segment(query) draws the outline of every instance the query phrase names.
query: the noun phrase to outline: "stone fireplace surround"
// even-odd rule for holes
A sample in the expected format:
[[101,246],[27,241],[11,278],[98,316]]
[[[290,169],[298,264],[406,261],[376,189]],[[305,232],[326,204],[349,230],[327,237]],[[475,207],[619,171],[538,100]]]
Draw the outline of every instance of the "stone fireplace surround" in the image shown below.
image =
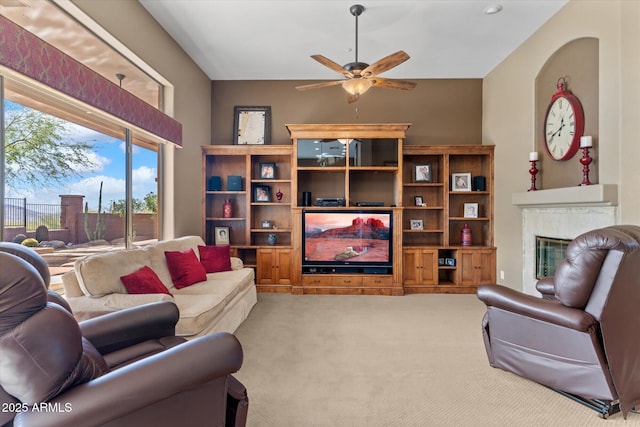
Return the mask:
[[524,293],[539,296],[535,286],[537,280],[535,276],[535,237],[540,236],[564,239],[572,239],[581,234],[593,229],[614,225],[617,221],[617,185],[609,184],[598,184],[596,185],[535,191],[512,194],[512,204],[522,209],[523,272],[522,280]]

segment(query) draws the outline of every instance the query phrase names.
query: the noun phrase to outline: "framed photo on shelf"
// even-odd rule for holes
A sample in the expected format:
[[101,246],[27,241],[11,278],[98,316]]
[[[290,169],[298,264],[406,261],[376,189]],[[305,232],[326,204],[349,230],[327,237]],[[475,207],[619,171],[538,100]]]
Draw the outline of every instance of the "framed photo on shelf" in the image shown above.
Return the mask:
[[416,164],[414,172],[414,182],[419,183],[419,182],[432,183],[432,167],[431,163],[427,163],[423,164]]
[[451,175],[451,187],[452,191],[471,191],[471,173],[455,173]]
[[268,220],[263,220],[261,223],[261,228],[264,229],[271,229],[273,225],[272,221]]
[[464,217],[467,218],[478,218],[478,203],[464,203]]
[[271,123],[271,106],[234,106],[234,131],[233,140],[235,145],[262,145],[270,143]]
[[229,245],[229,227],[215,227],[214,230],[214,235],[215,245]]
[[425,204],[422,196],[414,196],[414,202],[415,206],[419,207],[423,207],[427,205]]
[[454,258],[445,258],[445,264],[446,266],[455,267],[456,263],[456,259]]
[[271,187],[269,186],[256,186],[254,189],[254,201],[257,202],[271,202],[271,191],[270,193]]
[[413,230],[423,230],[423,220],[421,219],[411,219],[410,222],[410,229]]
[[259,166],[260,174],[259,172],[260,178],[261,179],[275,179],[275,175],[276,165],[275,163],[260,163]]

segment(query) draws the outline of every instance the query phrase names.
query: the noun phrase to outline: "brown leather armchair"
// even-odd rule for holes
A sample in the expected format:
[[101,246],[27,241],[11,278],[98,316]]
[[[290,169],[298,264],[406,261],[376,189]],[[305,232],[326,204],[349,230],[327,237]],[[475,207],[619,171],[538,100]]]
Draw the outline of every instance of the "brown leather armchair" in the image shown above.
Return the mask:
[[544,298],[527,295],[501,285],[486,285],[478,288],[477,295],[488,307],[482,323],[483,337],[490,365],[511,372],[549,387],[598,411],[604,417],[621,410],[625,418],[630,410],[640,403],[640,341],[637,336],[640,325],[640,227],[628,225],[620,225],[594,230],[578,236],[567,247],[565,259],[559,264],[553,277],[541,280],[537,286]]
[[179,315],[177,307],[172,302],[161,302],[121,311],[78,323],[62,300],[62,306],[55,301],[59,298],[47,292],[48,271],[41,274],[42,265],[33,251],[2,245],[0,249],[0,403],[0,426],[138,426],[142,425],[245,426],[248,406],[246,390],[231,374],[241,368],[243,357],[241,345],[233,335],[225,333],[213,334],[190,341],[175,336],[175,328]]

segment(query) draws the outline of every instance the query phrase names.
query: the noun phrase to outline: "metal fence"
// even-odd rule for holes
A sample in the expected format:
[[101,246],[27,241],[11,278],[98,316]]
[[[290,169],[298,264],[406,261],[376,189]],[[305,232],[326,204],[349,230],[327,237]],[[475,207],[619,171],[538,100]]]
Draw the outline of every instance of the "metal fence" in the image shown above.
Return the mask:
[[27,231],[35,231],[38,226],[44,225],[49,229],[61,229],[61,216],[62,206],[58,204],[43,204],[27,203],[26,198],[5,198],[5,210],[4,217],[5,227],[25,227]]

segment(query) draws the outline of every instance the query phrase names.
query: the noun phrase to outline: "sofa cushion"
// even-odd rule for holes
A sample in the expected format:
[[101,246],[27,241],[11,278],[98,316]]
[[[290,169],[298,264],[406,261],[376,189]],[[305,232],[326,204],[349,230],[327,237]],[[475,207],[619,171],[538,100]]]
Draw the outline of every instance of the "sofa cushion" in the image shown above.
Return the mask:
[[190,248],[195,250],[198,245],[206,245],[200,236],[186,236],[179,238],[157,242],[146,246],[142,249],[147,252],[150,260],[150,266],[169,290],[172,292],[174,287],[171,276],[168,269],[164,252],[167,251],[184,251]]
[[207,280],[205,269],[196,256],[194,250],[190,248],[185,251],[165,251],[166,262],[175,288],[180,289],[191,285],[200,282]]
[[120,277],[136,271],[150,263],[149,254],[143,250],[139,249],[130,249],[101,253],[77,260],[74,264],[74,268],[79,285],[83,292],[87,295],[98,297],[113,293],[127,294],[127,290],[120,279]]
[[155,272],[149,266],[145,266],[135,272],[120,277],[120,278],[129,294],[163,293],[171,295],[169,291],[166,287],[160,280]]
[[231,270],[230,248],[229,245],[219,246],[206,246],[198,245],[198,249],[201,262],[205,268],[206,273],[213,273]]

